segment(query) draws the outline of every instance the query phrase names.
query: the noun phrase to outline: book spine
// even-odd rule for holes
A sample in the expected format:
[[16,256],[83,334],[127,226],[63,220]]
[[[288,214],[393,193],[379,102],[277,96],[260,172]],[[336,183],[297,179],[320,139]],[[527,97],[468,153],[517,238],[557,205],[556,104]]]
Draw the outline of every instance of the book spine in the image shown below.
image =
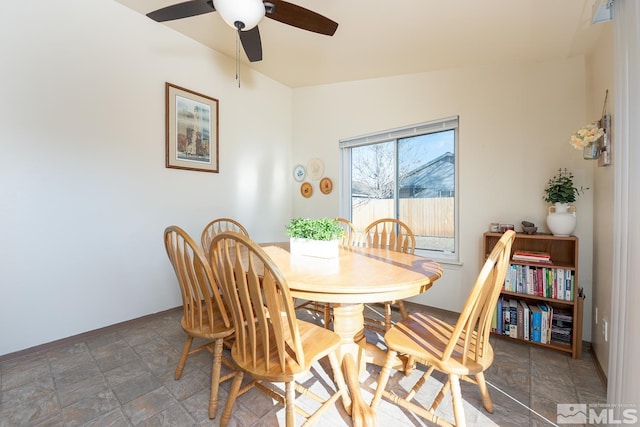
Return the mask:
[[519,266],[515,265],[512,265],[513,268],[510,271],[512,278],[512,283],[513,289],[517,292],[523,292],[523,285],[521,281],[522,280],[518,280],[519,275],[518,274],[519,270]]
[[551,261],[549,258],[532,256],[520,255],[513,255],[512,260],[516,261],[545,263],[551,263]]
[[517,338],[522,339],[524,339],[524,309],[522,305],[522,301],[516,301],[517,315]]
[[504,300],[501,296],[498,301],[498,303],[496,307],[497,321],[497,333],[502,334],[503,328],[503,318],[502,305]]
[[509,336],[510,334],[510,305],[508,300],[504,300],[503,303],[502,308],[503,324],[502,331],[503,335],[505,335]]
[[566,299],[565,275],[564,270],[565,269],[559,268],[554,269],[554,280],[556,287],[556,293],[558,299]]
[[506,291],[512,291],[513,287],[513,277],[511,273],[511,268],[512,266],[510,265],[505,278],[505,282],[503,288]]
[[519,265],[517,267],[517,279],[518,289],[522,289],[527,286],[526,285],[526,281],[525,281],[523,276],[525,268],[525,266]]
[[[496,305],[496,309],[494,309],[492,317],[491,326],[491,331],[493,332],[497,332],[497,303]],[[499,300],[498,301],[499,303]]]
[[540,343],[547,344],[548,314],[547,308],[545,304],[537,304],[541,311],[540,328]]
[[530,340],[530,313],[528,304],[524,301],[520,301],[523,308],[524,313],[523,318],[524,319],[523,332],[524,336],[523,339],[528,340],[526,341]]
[[531,341],[539,343],[541,338],[541,311],[538,306],[534,305],[530,305],[531,317]]
[[547,306],[548,319],[547,328],[547,334],[546,341],[547,343],[551,343],[551,337],[553,318],[553,307],[547,303],[544,304]]
[[511,299],[509,302],[509,306],[510,312],[509,316],[510,320],[509,332],[509,336],[513,338],[517,338],[518,319],[517,314],[517,300]]

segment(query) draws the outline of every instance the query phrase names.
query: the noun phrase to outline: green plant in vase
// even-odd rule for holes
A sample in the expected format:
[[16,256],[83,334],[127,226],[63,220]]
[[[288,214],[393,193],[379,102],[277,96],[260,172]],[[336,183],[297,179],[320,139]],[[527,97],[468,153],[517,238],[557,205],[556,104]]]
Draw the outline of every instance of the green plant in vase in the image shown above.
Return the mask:
[[341,239],[343,234],[343,230],[335,219],[325,218],[312,219],[306,218],[294,218],[286,227],[287,236],[294,238],[300,238],[314,240],[332,240]]
[[576,224],[576,207],[569,204],[575,202],[578,196],[584,193],[588,188],[580,187],[576,187],[573,180],[573,174],[565,168],[559,168],[557,174],[550,178],[545,189],[545,194],[543,198],[546,202],[554,204],[549,209],[549,213],[547,217],[547,225],[551,232],[556,236],[569,236],[574,231]]
[[578,187],[575,186],[573,180],[573,174],[565,168],[564,169],[560,168],[557,174],[550,178],[545,189],[545,193],[544,200],[549,203],[561,203],[568,204],[576,201],[577,196],[584,193],[588,188]]
[[342,228],[335,219],[323,218],[314,219],[304,218],[295,218],[290,221],[286,228],[287,235],[290,237],[290,249],[292,255],[301,255],[314,256],[324,258],[334,258],[338,256],[339,252],[339,244],[344,232]]

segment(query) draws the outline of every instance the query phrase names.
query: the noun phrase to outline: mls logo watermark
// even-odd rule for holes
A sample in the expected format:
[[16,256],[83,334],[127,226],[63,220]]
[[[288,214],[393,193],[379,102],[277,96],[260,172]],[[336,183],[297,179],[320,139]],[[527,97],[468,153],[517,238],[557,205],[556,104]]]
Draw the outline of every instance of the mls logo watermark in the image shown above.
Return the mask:
[[557,420],[558,424],[586,424],[588,419],[587,410],[587,404],[557,404]]
[[623,424],[632,425],[638,423],[638,419],[637,408],[631,404],[557,404],[557,424],[585,424],[596,425],[600,424],[604,425]]

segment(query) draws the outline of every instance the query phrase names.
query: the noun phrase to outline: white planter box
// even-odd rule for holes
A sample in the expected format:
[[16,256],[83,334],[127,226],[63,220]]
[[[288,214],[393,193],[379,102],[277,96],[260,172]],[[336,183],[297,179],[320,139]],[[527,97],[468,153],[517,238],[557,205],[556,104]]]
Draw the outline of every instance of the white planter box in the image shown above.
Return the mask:
[[322,258],[337,258],[339,255],[339,244],[340,240],[338,239],[328,241],[314,240],[295,238],[290,238],[290,253],[293,255],[300,255],[317,257]]

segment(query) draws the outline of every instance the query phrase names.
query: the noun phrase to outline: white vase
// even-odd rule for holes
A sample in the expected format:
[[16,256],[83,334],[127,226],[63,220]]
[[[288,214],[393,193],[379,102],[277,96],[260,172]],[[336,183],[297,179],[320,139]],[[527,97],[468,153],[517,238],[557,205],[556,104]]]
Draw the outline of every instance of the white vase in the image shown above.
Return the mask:
[[575,206],[564,203],[556,202],[553,206],[549,206],[549,212],[547,218],[547,226],[554,236],[562,237],[566,237],[571,235],[575,229],[577,220],[576,215],[576,210]]
[[300,255],[317,257],[322,258],[337,258],[339,255],[339,241],[338,239],[326,241],[303,239],[299,238],[290,238],[290,253],[293,255]]

